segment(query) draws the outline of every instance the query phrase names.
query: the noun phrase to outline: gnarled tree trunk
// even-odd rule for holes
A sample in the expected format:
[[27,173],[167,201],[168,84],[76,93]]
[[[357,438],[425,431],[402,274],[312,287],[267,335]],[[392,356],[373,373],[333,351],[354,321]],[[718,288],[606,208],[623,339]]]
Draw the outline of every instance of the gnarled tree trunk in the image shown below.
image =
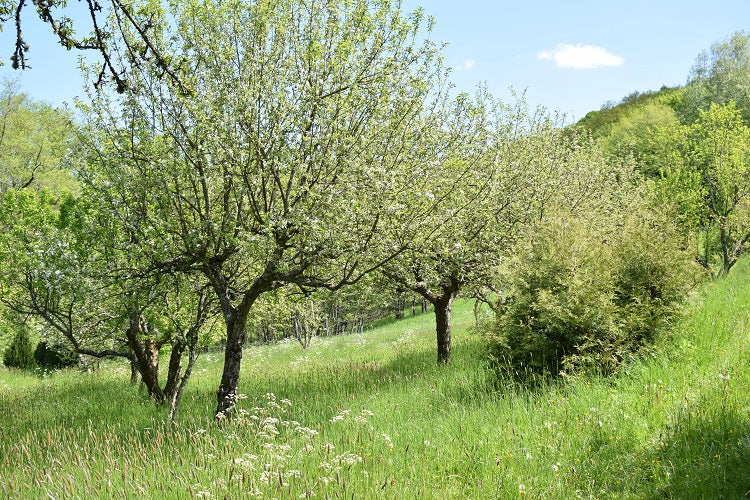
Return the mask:
[[446,294],[436,298],[433,302],[436,320],[437,354],[438,363],[447,364],[451,362],[451,320],[452,304],[456,296],[456,292],[447,292]]
[[228,417],[234,409],[238,393],[237,391],[242,357],[242,351],[245,339],[245,332],[247,316],[247,311],[243,314],[233,314],[227,321],[227,333],[223,371],[219,387],[217,391],[217,403],[216,418]]

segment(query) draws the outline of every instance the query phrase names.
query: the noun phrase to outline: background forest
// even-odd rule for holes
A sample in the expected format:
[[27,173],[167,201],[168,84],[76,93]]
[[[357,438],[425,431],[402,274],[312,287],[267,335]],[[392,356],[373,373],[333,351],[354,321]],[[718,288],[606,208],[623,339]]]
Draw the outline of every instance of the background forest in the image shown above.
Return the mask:
[[750,488],[747,379],[732,370],[747,361],[744,253],[750,245],[750,34],[738,32],[698,55],[685,86],[629,95],[569,125],[563,116],[527,106],[523,94],[506,104],[480,86],[472,95],[455,92],[438,46],[427,38],[432,21],[418,11],[406,16],[393,1],[178,3],[137,12],[150,20],[145,33],[125,3],[112,10],[103,66],[85,67],[89,94],[71,112],[34,101],[8,81],[0,98],[0,351],[6,369],[0,370],[0,485],[7,496],[112,496],[124,488],[134,496],[273,496],[277,497],[539,495],[572,496],[746,495]]

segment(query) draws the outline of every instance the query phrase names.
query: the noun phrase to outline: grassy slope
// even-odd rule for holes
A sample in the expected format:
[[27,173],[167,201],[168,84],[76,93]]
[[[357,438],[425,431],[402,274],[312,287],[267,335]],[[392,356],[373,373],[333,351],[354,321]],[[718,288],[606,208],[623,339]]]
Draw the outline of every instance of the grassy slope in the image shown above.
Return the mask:
[[502,382],[495,384],[481,362],[481,341],[469,331],[473,320],[470,303],[460,303],[456,309],[454,363],[449,367],[436,367],[431,315],[416,316],[360,335],[318,340],[305,352],[295,343],[249,348],[244,359],[241,391],[249,397],[239,402],[246,418],[217,427],[206,418],[213,408],[220,367],[218,354],[203,356],[185,396],[180,423],[171,428],[163,422],[165,412],[154,407],[127,384],[127,367],[113,365],[90,377],[67,371],[44,379],[0,370],[0,496],[26,497],[121,496],[183,497],[187,495],[243,498],[255,493],[278,498],[295,498],[308,493],[317,497],[446,498],[451,497],[494,498],[524,495],[543,498],[671,496],[689,498],[741,497],[750,490],[750,349],[749,345],[750,261],[742,261],[727,280],[708,286],[693,314],[675,328],[677,333],[654,357],[633,364],[613,379],[584,378],[533,391]]

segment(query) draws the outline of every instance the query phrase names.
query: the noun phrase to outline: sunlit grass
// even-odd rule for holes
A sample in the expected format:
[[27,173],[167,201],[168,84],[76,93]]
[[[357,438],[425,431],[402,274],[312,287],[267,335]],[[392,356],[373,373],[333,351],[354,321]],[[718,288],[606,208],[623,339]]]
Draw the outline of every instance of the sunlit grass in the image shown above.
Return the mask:
[[653,355],[629,365],[613,378],[582,377],[531,390],[510,380],[498,380],[484,367],[481,337],[472,332],[473,312],[469,302],[456,304],[453,365],[437,366],[432,314],[419,315],[360,334],[316,339],[307,351],[292,341],[245,350],[240,391],[248,397],[237,402],[243,417],[219,426],[211,421],[222,358],[217,351],[201,357],[187,390],[177,425],[166,424],[166,410],[157,408],[129,384],[128,366],[110,363],[91,376],[68,370],[45,378],[0,369],[0,497],[183,497],[378,498],[639,497],[718,498],[743,497],[750,489],[750,361],[748,262],[741,262],[728,279],[708,286],[697,305]]

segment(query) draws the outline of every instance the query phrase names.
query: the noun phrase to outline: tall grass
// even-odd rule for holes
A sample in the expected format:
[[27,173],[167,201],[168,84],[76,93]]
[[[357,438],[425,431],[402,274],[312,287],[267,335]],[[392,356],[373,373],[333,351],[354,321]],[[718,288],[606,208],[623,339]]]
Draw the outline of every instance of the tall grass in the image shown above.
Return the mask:
[[385,325],[361,335],[316,339],[307,351],[292,342],[246,349],[240,390],[247,398],[237,402],[242,418],[220,424],[210,421],[222,360],[217,352],[202,357],[188,386],[177,425],[167,424],[165,414],[128,383],[128,366],[113,364],[90,376],[67,370],[42,378],[7,370],[0,371],[0,497],[154,497],[383,498],[642,497],[725,498],[746,496],[750,490],[750,358],[748,320],[750,265],[742,261],[729,278],[706,287],[697,304],[656,352],[627,366],[613,378],[581,377],[531,389],[495,377],[484,365],[482,339],[472,331],[472,305],[464,301],[456,305],[454,361],[450,366],[437,366],[432,315],[421,315]]

